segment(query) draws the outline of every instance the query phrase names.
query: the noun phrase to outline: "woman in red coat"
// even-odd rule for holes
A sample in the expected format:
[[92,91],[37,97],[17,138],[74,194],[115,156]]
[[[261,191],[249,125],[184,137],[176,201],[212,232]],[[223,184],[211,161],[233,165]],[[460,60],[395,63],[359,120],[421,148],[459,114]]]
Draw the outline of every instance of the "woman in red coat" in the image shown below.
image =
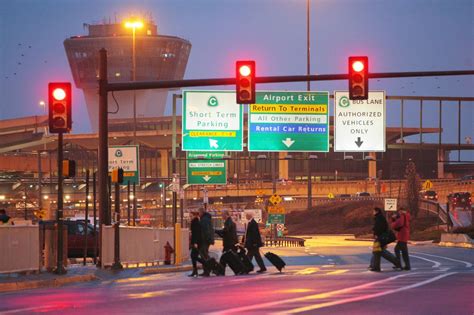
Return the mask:
[[397,258],[399,265],[401,265],[400,252],[403,259],[405,266],[401,269],[405,270],[409,270],[411,269],[409,257],[407,244],[410,236],[410,215],[405,208],[401,207],[398,212],[396,216],[392,217],[392,229],[396,231],[397,243],[395,247],[395,254]]

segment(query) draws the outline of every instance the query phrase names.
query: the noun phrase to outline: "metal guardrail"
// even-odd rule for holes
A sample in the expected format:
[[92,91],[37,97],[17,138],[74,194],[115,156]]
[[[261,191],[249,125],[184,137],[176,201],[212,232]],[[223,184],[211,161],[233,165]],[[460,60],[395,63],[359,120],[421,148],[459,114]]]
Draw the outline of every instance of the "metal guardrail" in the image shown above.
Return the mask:
[[304,247],[305,241],[305,239],[296,237],[280,237],[276,238],[267,238],[265,241],[265,246],[275,246],[280,247],[278,246],[291,247]]

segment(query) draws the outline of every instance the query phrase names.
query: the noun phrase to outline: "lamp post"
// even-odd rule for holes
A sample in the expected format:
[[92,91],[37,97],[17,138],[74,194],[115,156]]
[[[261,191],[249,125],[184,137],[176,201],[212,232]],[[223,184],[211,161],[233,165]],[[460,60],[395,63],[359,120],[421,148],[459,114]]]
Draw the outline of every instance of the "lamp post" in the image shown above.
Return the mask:
[[[136,29],[138,28],[142,28],[143,26],[143,22],[138,20],[133,20],[135,21],[129,21],[125,22],[125,27],[127,28],[131,28],[132,30],[132,82],[136,81]],[[136,128],[137,123],[136,118],[136,92],[134,89],[133,92],[133,138],[135,145],[136,143]]]
[[43,108],[43,111],[45,115],[46,113],[46,105],[45,101],[41,100],[40,100],[38,104],[39,106]]

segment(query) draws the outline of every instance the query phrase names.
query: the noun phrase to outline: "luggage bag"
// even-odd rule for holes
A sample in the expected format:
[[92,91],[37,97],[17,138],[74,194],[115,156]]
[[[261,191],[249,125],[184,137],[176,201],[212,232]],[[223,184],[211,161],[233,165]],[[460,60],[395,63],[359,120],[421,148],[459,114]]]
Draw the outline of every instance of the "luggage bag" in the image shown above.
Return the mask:
[[209,258],[205,263],[205,267],[216,275],[218,276],[223,275],[225,274],[225,270],[223,266],[214,258]]
[[264,255],[281,273],[282,269],[286,266],[286,263],[277,255],[273,253],[269,252],[268,252]]
[[221,257],[221,262],[224,263],[229,266],[236,276],[237,275],[244,273],[245,268],[238,254],[231,250],[227,250]]
[[244,267],[244,273],[248,274],[254,270],[254,266],[250,259],[248,257],[244,248],[239,248],[237,252],[238,255]]

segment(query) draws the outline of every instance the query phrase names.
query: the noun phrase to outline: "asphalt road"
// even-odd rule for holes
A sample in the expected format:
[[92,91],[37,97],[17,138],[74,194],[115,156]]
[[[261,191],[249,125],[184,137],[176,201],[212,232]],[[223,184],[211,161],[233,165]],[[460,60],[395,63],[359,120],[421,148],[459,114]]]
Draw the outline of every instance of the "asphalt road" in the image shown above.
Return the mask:
[[412,271],[393,271],[390,265],[385,262],[381,273],[366,271],[370,255],[370,243],[350,241],[327,237],[309,241],[307,248],[270,249],[284,257],[289,266],[281,274],[271,267],[267,273],[260,275],[234,276],[202,278],[188,278],[185,273],[163,274],[76,284],[60,288],[39,289],[12,293],[0,294],[0,314],[29,314],[37,312],[56,314],[253,314],[439,314],[473,315],[474,311],[474,251],[469,249],[443,248],[430,245],[410,246]]

